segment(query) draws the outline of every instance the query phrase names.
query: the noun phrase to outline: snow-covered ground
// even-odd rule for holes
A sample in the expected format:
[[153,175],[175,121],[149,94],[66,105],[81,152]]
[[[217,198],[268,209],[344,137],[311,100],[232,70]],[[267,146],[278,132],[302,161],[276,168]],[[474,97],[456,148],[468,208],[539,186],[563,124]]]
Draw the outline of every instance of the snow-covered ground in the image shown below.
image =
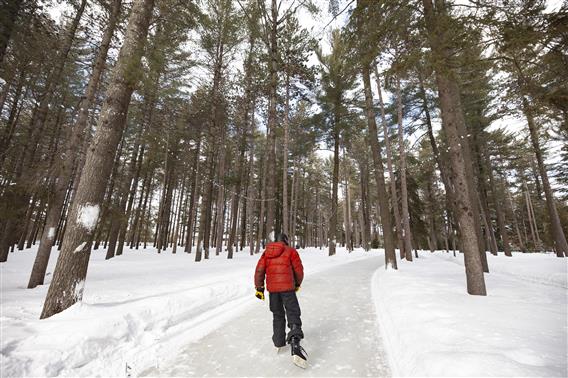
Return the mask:
[[451,254],[422,252],[415,262],[400,262],[398,272],[378,270],[373,277],[373,291],[379,322],[393,374],[403,376],[568,376],[567,366],[568,350],[567,282],[568,270],[567,260],[558,258],[553,254],[529,254],[515,253],[510,259],[501,254],[497,257],[488,254],[490,273],[485,275],[488,297],[464,295],[466,291],[462,254],[454,258]]
[[[194,263],[194,254],[147,251],[126,250],[124,255],[105,261],[103,251],[94,251],[91,257],[83,301],[60,314],[40,322],[39,317],[57,256],[55,249],[49,264],[46,285],[30,290],[26,289],[36,249],[10,253],[7,263],[0,264],[1,376],[114,376],[135,375],[148,368],[162,364],[170,358],[174,358],[182,347],[205,336],[258,303],[254,296],[253,281],[254,268],[259,256],[251,256],[245,251],[237,253],[232,261],[226,259],[226,255],[213,256],[207,261]],[[367,253],[359,251],[349,254],[340,248],[336,256],[328,257],[326,250],[306,249],[300,251],[307,277],[339,265],[380,255],[377,251]],[[262,326],[270,328],[271,322]]]
[[224,254],[196,264],[193,254],[127,250],[124,255],[105,262],[103,251],[95,251],[91,258],[83,302],[49,319],[38,320],[57,255],[55,251],[50,262],[46,284],[30,291],[26,288],[36,249],[10,254],[8,262],[0,265],[0,349],[0,376],[136,376],[140,375],[183,376],[385,376],[567,376],[567,261],[550,254],[516,254],[511,258],[489,256],[490,274],[486,275],[488,297],[467,296],[462,257],[440,252],[422,252],[414,263],[399,262],[399,271],[385,271],[382,251],[348,253],[340,247],[336,256],[328,257],[326,250],[308,249],[300,251],[306,271],[306,280],[299,295],[306,338],[303,343],[310,355],[310,367],[303,371],[291,365],[288,352],[274,356],[271,341],[271,316],[267,304],[254,298],[253,273],[258,257],[240,251],[231,262]]

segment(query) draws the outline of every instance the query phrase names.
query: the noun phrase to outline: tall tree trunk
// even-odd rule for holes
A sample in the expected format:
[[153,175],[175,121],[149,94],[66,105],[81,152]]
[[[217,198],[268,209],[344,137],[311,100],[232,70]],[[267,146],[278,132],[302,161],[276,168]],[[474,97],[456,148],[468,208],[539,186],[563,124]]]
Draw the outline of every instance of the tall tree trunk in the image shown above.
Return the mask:
[[383,162],[382,160],[375,117],[370,80],[370,68],[368,64],[363,64],[362,73],[364,86],[366,109],[367,122],[369,131],[368,137],[372,152],[373,164],[374,165],[377,191],[378,207],[383,228],[383,232],[385,253],[385,268],[397,269],[395,246],[391,217],[388,204],[388,198],[385,186]]
[[199,164],[199,158],[201,150],[201,143],[202,139],[201,134],[199,134],[196,148],[194,161],[192,170],[194,174],[193,182],[189,200],[190,204],[186,239],[184,252],[191,253],[193,243],[195,224],[195,220],[197,212],[198,202],[201,185],[201,174],[200,170],[201,164]]
[[175,254],[177,250],[178,242],[178,238],[180,229],[182,214],[184,198],[185,191],[186,185],[186,174],[184,174],[182,181],[182,186],[178,201],[178,208],[176,214],[177,219],[176,221],[175,230],[173,236],[173,248],[172,253]]
[[284,129],[283,154],[283,170],[282,183],[283,187],[282,196],[282,232],[288,235],[289,231],[288,218],[288,187],[287,183],[288,179],[288,154],[289,132],[289,115],[290,81],[289,74],[287,71],[285,85],[286,91],[285,100],[284,123],[283,121]]
[[401,221],[401,217],[398,202],[398,198],[396,184],[396,180],[393,167],[392,158],[392,151],[388,131],[385,108],[383,100],[379,73],[376,64],[375,67],[375,74],[380,108],[381,112],[381,118],[385,144],[385,148],[387,159],[387,167],[389,175],[391,199],[391,204],[393,211],[395,222],[395,229],[400,256],[402,260],[406,255],[405,250],[405,240],[403,236],[403,224]]
[[[345,192],[346,198],[345,196],[346,206],[346,242],[348,251],[352,251],[354,247],[353,244],[353,232],[352,228],[353,220],[352,222],[351,201],[351,193],[350,184],[349,169],[347,169],[346,176]],[[349,164],[349,160],[345,160],[345,164]]]
[[[349,252],[351,251],[350,246],[351,231],[350,228],[348,212],[348,185],[346,180],[343,186],[343,192],[344,197],[343,202],[343,223],[345,228],[344,235],[344,241],[345,247]],[[344,156],[345,159],[345,153]],[[345,176],[345,171],[344,174]]]
[[[267,198],[276,195],[275,175],[276,173],[276,148],[277,102],[278,72],[278,62],[279,58],[277,41],[278,21],[278,14],[279,6],[277,0],[272,0],[271,5],[270,30],[269,41],[269,98],[268,121],[268,152],[268,163],[266,191]],[[271,241],[275,240],[275,223],[276,201],[268,201],[266,204],[266,232],[267,238]]]
[[400,163],[401,194],[402,222],[405,257],[407,261],[412,261],[412,237],[410,227],[410,218],[408,206],[408,195],[406,177],[406,154],[404,142],[403,125],[402,126],[403,120],[402,97],[400,86],[400,79],[397,77],[396,82],[398,132]]
[[506,256],[511,257],[512,255],[507,230],[505,224],[506,223],[505,214],[502,209],[502,204],[501,199],[498,195],[497,190],[502,193],[505,193],[505,189],[502,182],[496,183],[490,161],[488,156],[487,161],[490,184],[491,189],[492,187],[493,200],[495,207],[497,215],[497,220],[499,229],[499,233],[503,245],[503,249]]
[[201,261],[204,248],[206,254],[208,254],[209,244],[208,238],[206,232],[207,225],[211,217],[211,208],[214,173],[214,164],[213,160],[214,152],[212,151],[213,147],[210,142],[207,148],[209,149],[206,162],[208,171],[204,185],[202,200],[200,208],[200,216],[196,250],[196,254],[195,261],[197,262]]
[[[53,69],[46,80],[45,88],[40,96],[39,104],[34,110],[30,121],[26,143],[23,149],[24,157],[18,160],[16,171],[15,178],[18,183],[24,170],[31,167],[35,159],[38,144],[40,141],[46,121],[50,103],[57,88],[61,80],[61,76],[74,40],[76,32],[83,14],[87,0],[81,0],[79,7],[63,38],[58,56]],[[30,198],[30,193],[28,187],[21,184],[16,184],[13,189],[3,195],[2,201],[6,203],[10,211],[6,211],[14,216],[5,221],[5,229],[2,237],[0,237],[0,262],[6,262],[9,249],[14,237],[21,225],[21,220],[26,209]]]
[[222,145],[220,146],[221,150],[219,158],[218,172],[219,182],[217,199],[216,208],[217,209],[215,246],[216,246],[216,255],[219,255],[223,248],[224,230],[224,221],[225,193],[225,163],[226,157],[224,143],[224,136],[221,142]]
[[455,204],[453,192],[454,190],[448,176],[451,169],[451,167],[444,163],[442,155],[439,149],[434,135],[430,113],[422,76],[422,72],[418,69],[419,87],[419,91],[422,102],[422,106],[425,116],[428,136],[433,155],[439,170],[446,195],[446,210],[452,214],[456,214]]
[[[4,151],[0,155],[0,169],[2,166],[4,160],[8,154],[6,152],[10,145],[17,125],[15,121],[18,111],[21,97],[24,84],[26,76],[26,70],[22,69],[20,72],[12,100],[7,121],[4,130],[0,139],[0,151]],[[24,98],[26,97],[24,94]]]
[[510,210],[512,220],[518,240],[520,250],[527,253],[526,244],[521,235],[518,224],[514,206],[512,201],[510,192],[508,188],[506,179],[504,177],[500,177],[501,185],[503,189],[503,193],[505,196],[505,212],[508,212]]
[[294,185],[294,197],[293,195],[294,200],[292,209],[291,213],[290,224],[290,228],[292,231],[292,238],[290,239],[294,245],[297,245],[296,238],[297,240],[297,229],[298,211],[298,207],[299,199],[298,201],[299,186],[301,179],[304,175],[300,172],[300,168],[298,165],[298,160],[294,164],[294,175],[296,178]]
[[491,168],[488,167],[484,159],[484,154],[487,155],[486,148],[486,142],[484,138],[484,133],[481,126],[480,130],[475,130],[471,132],[473,145],[473,150],[471,151],[474,156],[475,163],[472,166],[474,174],[478,179],[477,182],[477,186],[480,190],[477,190],[479,201],[480,214],[490,250],[493,255],[497,255],[498,248],[497,241],[488,202],[488,189],[486,183]]
[[[79,150],[84,143],[83,139],[88,121],[89,111],[93,103],[104,68],[111,40],[119,17],[122,0],[113,0],[107,26],[103,35],[92,73],[86,88],[85,94],[80,103],[76,124],[70,131],[65,153],[57,155],[60,172],[53,186],[51,200],[48,206],[46,222],[28,285],[28,289],[43,284],[51,249],[55,241],[53,232],[57,226],[63,207],[68,183],[72,176],[73,168],[76,164]],[[79,171],[83,167],[77,167]]]
[[[243,181],[246,180],[245,173],[246,169],[245,164],[245,158],[249,128],[249,111],[250,107],[247,99],[242,131],[242,135],[240,137],[239,154],[237,162],[237,168],[238,180],[235,186],[235,192],[233,195],[231,208],[233,212],[230,227],[230,232],[227,247],[228,254],[227,258],[232,260],[233,254],[233,249],[235,242],[237,231],[237,227],[240,201]],[[246,212],[246,201],[243,201],[243,212]]]
[[[255,249],[255,253],[258,253],[262,244],[263,249],[265,245],[261,242],[264,240],[264,229],[266,208],[269,201],[268,197],[272,197],[272,193],[267,196],[267,185],[268,177],[267,179],[268,171],[269,167],[268,160],[263,160],[262,169],[262,178],[260,184],[261,185],[260,208],[258,220],[258,231],[256,245]],[[269,150],[269,140],[267,137],[264,151]]]
[[126,211],[123,219],[120,226],[118,241],[117,255],[122,255],[132,211],[133,203],[134,203],[139,181],[142,164],[144,160],[145,145],[142,145],[139,153],[137,159],[133,163],[131,170],[130,177],[132,177],[129,189],[127,195],[127,200]]
[[438,241],[435,218],[434,210],[435,206],[435,200],[433,191],[432,178],[434,172],[432,171],[430,176],[426,178],[425,192],[426,202],[428,221],[428,246],[431,252],[433,252],[437,249]]
[[21,232],[20,237],[17,244],[17,250],[23,250],[25,245],[25,241],[26,237],[37,202],[38,202],[37,193],[34,193],[25,213],[23,225]]
[[[148,248],[147,247],[147,242],[149,235],[148,231],[151,223],[151,214],[152,206],[151,206],[154,193],[154,190],[152,189],[153,173],[152,173],[150,177],[151,177],[149,193],[149,198],[147,210],[145,226],[144,231],[144,249]],[[140,228],[140,233],[138,239],[138,243],[140,238],[142,230],[142,225]],[[144,205],[144,209],[146,208]],[[137,246],[138,248],[138,244],[137,242]]]
[[329,256],[335,255],[336,251],[337,233],[337,223],[338,201],[338,192],[339,170],[339,147],[340,142],[339,127],[340,118],[337,112],[334,117],[333,133],[334,145],[333,166],[332,187],[331,210],[331,214],[329,224],[328,240]]
[[431,0],[423,0],[424,12],[429,41],[436,64],[435,69],[439,95],[443,127],[447,137],[452,168],[451,178],[454,188],[458,223],[460,227],[460,244],[463,249],[467,281],[467,290],[470,295],[486,295],[486,291],[481,256],[479,252],[478,237],[470,195],[471,188],[468,183],[463,150],[461,146],[459,133],[460,127],[466,128],[460,97],[460,93],[454,73],[450,63],[449,51],[446,45],[449,31],[445,27],[447,15],[441,0],[437,0],[437,5],[435,10]]
[[99,213],[105,190],[106,182],[111,171],[114,154],[121,139],[125,125],[130,100],[139,76],[135,74],[139,68],[154,5],[154,0],[139,0],[133,3],[124,41],[111,77],[106,98],[103,104],[96,132],[87,154],[79,185],[69,215],[68,227],[44,305],[41,318],[46,318],[64,310],[82,299],[83,291],[95,228],[99,218]]
[[24,0],[2,0],[2,10],[0,13],[0,66],[3,64],[5,55],[6,49],[11,38],[12,33],[22,5],[24,2]]
[[293,166],[293,170],[294,172],[292,176],[291,190],[290,203],[291,208],[290,211],[288,223],[289,225],[289,239],[292,243],[294,245],[295,238],[296,234],[294,227],[292,227],[293,221],[295,217],[295,203],[297,195],[296,193],[297,171],[297,163],[294,159]]
[[552,189],[549,182],[548,175],[544,162],[543,155],[540,145],[536,124],[534,120],[533,112],[526,97],[522,97],[523,110],[527,119],[531,142],[534,150],[542,182],[545,195],[549,218],[551,223],[552,234],[554,243],[554,248],[558,257],[568,257],[568,245],[558,214]]
[[62,81],[62,75],[78,28],[88,0],[82,0],[74,17],[66,31],[60,46],[60,50],[53,70],[47,79],[45,87],[37,110],[32,118],[31,123],[33,128],[32,139],[32,143],[24,163],[27,168],[34,162],[37,149],[41,139],[49,110],[50,104],[56,91]]
[[525,181],[523,184],[525,188],[526,205],[527,209],[528,219],[532,237],[534,250],[538,251],[542,251],[543,248],[539,233],[533,206],[528,187]]
[[145,174],[142,183],[141,192],[139,197],[137,206],[135,212],[130,234],[129,239],[129,245],[131,249],[137,246],[136,239],[137,233],[140,227],[140,223],[142,222],[142,216],[143,218],[145,204],[144,201],[148,194],[147,194],[150,189],[151,178],[149,176],[149,170],[147,166],[145,169]]
[[246,203],[247,210],[246,211],[246,226],[247,236],[249,248],[249,254],[253,255],[255,246],[254,237],[253,225],[254,221],[254,206],[256,198],[255,188],[254,181],[254,153],[251,147],[249,154],[249,166],[248,187]]
[[369,175],[368,171],[367,162],[365,161],[364,163],[360,163],[360,171],[361,199],[362,221],[361,225],[362,231],[362,237],[364,245],[364,248],[367,252],[371,247],[370,220],[369,201],[368,197],[369,179]]

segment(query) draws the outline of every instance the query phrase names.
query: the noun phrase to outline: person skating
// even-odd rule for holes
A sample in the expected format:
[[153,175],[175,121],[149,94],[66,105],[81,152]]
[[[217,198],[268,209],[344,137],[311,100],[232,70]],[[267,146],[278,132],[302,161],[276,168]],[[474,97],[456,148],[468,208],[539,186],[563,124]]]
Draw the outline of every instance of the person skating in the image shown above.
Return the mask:
[[[277,350],[285,346],[287,342],[291,347],[291,352],[294,363],[303,368],[307,368],[307,357],[305,351],[300,345],[300,340],[304,338],[302,327],[300,306],[296,294],[300,287],[303,280],[303,266],[298,252],[288,245],[288,238],[286,234],[280,234],[275,242],[269,243],[257,264],[255,272],[255,285],[257,298],[264,300],[265,281],[266,277],[266,288],[269,293],[270,310],[273,314],[273,335],[272,339]],[[286,317],[290,330],[286,338]]]

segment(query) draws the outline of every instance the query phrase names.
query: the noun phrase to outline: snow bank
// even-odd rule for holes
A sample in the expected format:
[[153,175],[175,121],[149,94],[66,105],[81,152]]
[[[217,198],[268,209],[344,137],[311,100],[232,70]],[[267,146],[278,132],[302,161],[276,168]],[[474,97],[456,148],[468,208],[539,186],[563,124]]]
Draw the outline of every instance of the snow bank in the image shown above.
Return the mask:
[[568,269],[567,260],[557,258],[552,254],[526,254],[516,253],[511,257],[488,255],[491,274],[485,274],[488,297],[467,296],[462,254],[456,257],[442,252],[423,252],[415,262],[401,262],[398,271],[378,270],[373,277],[373,295],[378,316],[379,328],[385,341],[393,374],[401,376],[567,376],[568,334],[567,296],[566,283]]
[[[116,376],[133,375],[176,356],[181,346],[201,338],[237,316],[258,300],[254,297],[253,280],[254,268],[259,256],[251,256],[245,251],[236,253],[233,260],[227,260],[225,254],[216,257],[213,251],[210,260],[194,263],[194,254],[147,251],[125,250],[124,255],[106,261],[104,251],[93,251],[85,285],[83,301],[63,312],[48,319],[38,320],[57,257],[57,250],[52,252],[45,285],[29,290],[26,286],[35,256],[35,249],[10,254],[8,262],[0,264],[1,324],[1,377],[25,376]],[[364,259],[378,254],[359,251],[349,254],[339,248],[336,256],[328,257],[327,250],[306,249],[300,251],[307,275],[359,259]]]

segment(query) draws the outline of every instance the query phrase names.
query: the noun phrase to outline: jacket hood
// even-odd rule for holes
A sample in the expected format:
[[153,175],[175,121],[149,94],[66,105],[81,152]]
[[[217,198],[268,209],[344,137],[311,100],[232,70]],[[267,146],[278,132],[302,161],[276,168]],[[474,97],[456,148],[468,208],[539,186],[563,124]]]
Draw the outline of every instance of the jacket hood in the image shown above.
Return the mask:
[[286,245],[282,242],[271,242],[273,243],[269,243],[266,247],[265,256],[268,258],[274,258],[278,257],[285,251],[286,247]]

